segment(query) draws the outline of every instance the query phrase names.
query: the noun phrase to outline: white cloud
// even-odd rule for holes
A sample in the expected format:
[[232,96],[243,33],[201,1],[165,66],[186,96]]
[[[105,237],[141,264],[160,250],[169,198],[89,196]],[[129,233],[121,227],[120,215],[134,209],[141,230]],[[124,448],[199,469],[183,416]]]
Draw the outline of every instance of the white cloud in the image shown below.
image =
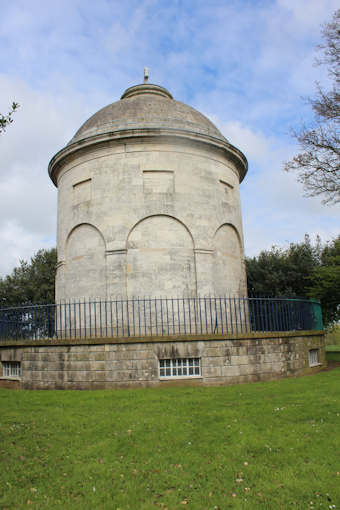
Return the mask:
[[311,113],[301,102],[300,95],[313,95],[315,79],[326,80],[324,70],[313,67],[314,47],[320,40],[320,24],[328,19],[337,7],[335,0],[273,0],[268,2],[236,0],[186,1],[128,0],[124,2],[78,0],[51,2],[40,0],[15,0],[2,5],[0,43],[3,50],[0,55],[0,112],[5,112],[13,99],[22,105],[15,117],[15,122],[0,139],[1,162],[0,179],[2,198],[0,205],[0,275],[10,271],[20,258],[27,258],[40,248],[55,245],[56,207],[56,191],[47,174],[48,161],[69,140],[84,121],[98,109],[119,98],[125,88],[141,81],[144,64],[150,67],[151,81],[165,85],[176,98],[196,107],[215,121],[230,141],[246,153],[251,165],[242,187],[245,239],[248,254],[255,254],[262,248],[302,239],[305,232],[320,232],[327,239],[338,232],[337,209],[321,206],[319,199],[305,199],[295,177],[282,172],[282,161],[290,158],[296,149],[287,135],[288,129]]
[[4,274],[11,270],[20,258],[28,258],[41,247],[55,246],[56,228],[56,214],[57,196],[56,189],[50,180],[47,171],[48,162],[54,154],[67,143],[79,126],[84,106],[71,100],[70,98],[50,96],[31,89],[23,82],[0,75],[0,88],[3,92],[1,100],[0,111],[7,111],[12,99],[20,102],[21,106],[15,114],[13,123],[0,138],[1,161],[0,180],[1,193],[0,210],[0,243],[2,255],[0,262],[0,274]]
[[228,122],[224,123],[216,121],[226,138],[244,152],[249,162],[249,170],[241,186],[242,205],[244,224],[244,232],[246,252],[247,256],[253,256],[263,249],[267,249],[274,245],[286,245],[290,242],[302,241],[305,233],[309,233],[313,236],[319,234],[324,242],[339,234],[339,207],[335,206],[329,207],[322,205],[319,198],[304,198],[302,186],[296,181],[296,175],[284,172],[283,167],[284,161],[290,159],[297,149],[293,144],[282,138],[268,137],[263,132],[254,132],[237,122]]
[[234,121],[222,122],[215,116],[210,116],[222,132],[228,141],[245,153],[247,157],[259,165],[263,165],[268,162],[268,157],[271,153],[270,148],[270,139],[260,132],[254,132],[248,127],[242,125],[240,121]]
[[309,31],[312,29],[318,29],[321,23],[325,22],[335,10],[339,8],[338,0],[277,0],[277,5],[282,8],[287,10],[292,14],[296,30],[303,32]]
[[37,233],[19,224],[14,220],[2,221],[0,228],[0,244],[2,248],[2,255],[0,265],[1,274],[4,275],[10,273],[14,267],[19,265],[20,259],[26,260],[30,260],[31,256],[39,250],[37,249],[47,249],[55,246],[55,238],[44,238],[39,232]]

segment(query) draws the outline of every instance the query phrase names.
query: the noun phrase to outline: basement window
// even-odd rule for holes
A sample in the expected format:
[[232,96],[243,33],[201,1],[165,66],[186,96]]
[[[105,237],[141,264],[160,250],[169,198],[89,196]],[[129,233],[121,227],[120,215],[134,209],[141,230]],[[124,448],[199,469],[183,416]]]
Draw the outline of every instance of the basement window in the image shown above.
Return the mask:
[[160,378],[179,377],[181,378],[186,377],[197,377],[201,376],[200,358],[179,358],[175,359],[159,359],[159,368]]
[[309,351],[309,366],[315,366],[320,365],[319,358],[319,349],[312,349],[310,350]]
[[2,375],[3,377],[14,378],[20,378],[21,376],[21,362],[8,361],[6,362],[2,362]]

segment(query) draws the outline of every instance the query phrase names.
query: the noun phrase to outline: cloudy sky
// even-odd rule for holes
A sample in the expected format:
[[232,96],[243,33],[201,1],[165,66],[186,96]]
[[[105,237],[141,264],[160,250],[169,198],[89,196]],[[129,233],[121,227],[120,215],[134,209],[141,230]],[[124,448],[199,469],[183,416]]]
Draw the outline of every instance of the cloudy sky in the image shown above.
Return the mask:
[[310,108],[302,98],[314,94],[316,80],[327,86],[327,71],[314,65],[316,45],[320,43],[320,24],[329,20],[338,5],[337,0],[124,0],[0,0],[0,112],[5,113],[13,100],[21,104],[13,124],[0,138],[0,251],[0,275],[6,275],[22,259],[29,259],[38,249],[55,246],[57,190],[48,178],[47,165],[52,156],[69,141],[81,124],[98,109],[119,99],[124,89],[142,81],[144,65],[150,67],[150,81],[167,87],[175,98],[196,108],[213,120],[227,138],[245,153],[249,162],[248,174],[241,187],[246,255],[253,256],[273,245],[284,246],[302,240],[305,233],[320,234],[324,242],[340,233],[339,206],[323,206],[320,199],[303,197],[303,191],[295,176],[283,172],[283,163],[296,153],[297,147],[290,135],[290,128],[312,120]]

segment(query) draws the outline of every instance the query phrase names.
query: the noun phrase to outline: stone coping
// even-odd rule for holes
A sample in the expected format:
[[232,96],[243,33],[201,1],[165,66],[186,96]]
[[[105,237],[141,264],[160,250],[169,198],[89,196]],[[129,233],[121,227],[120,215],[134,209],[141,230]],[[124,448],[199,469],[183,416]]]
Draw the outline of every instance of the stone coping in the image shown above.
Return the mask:
[[207,341],[224,340],[239,340],[276,339],[295,337],[324,336],[324,330],[307,330],[309,331],[258,332],[235,334],[180,335],[168,336],[151,336],[129,337],[119,337],[115,338],[111,337],[81,338],[46,339],[40,340],[25,339],[13,340],[6,340],[0,341],[0,347],[16,347],[39,346],[58,346],[112,344],[125,344],[148,343],[183,342]]

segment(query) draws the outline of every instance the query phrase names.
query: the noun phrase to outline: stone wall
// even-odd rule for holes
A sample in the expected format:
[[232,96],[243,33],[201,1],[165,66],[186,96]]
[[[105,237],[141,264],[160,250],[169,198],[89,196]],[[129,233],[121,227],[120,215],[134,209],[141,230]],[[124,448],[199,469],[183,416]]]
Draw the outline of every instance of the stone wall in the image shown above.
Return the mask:
[[[278,379],[283,377],[308,374],[318,370],[326,365],[323,332],[309,332],[279,333],[256,333],[245,336],[216,336],[174,338],[169,337],[130,339],[110,339],[50,341],[23,341],[3,343],[0,348],[0,387],[8,387],[30,389],[105,389],[121,387],[142,387],[172,384],[220,385]],[[159,378],[159,359],[200,358],[201,372],[200,377],[185,377]],[[5,362],[21,362],[21,377],[17,378],[4,377],[3,369]],[[310,366],[309,350],[318,350],[318,363]]]
[[83,150],[66,160],[58,175],[58,261],[56,287],[56,300],[63,300],[117,296],[169,296],[222,295],[246,296],[246,285],[239,185],[239,174],[234,163],[226,157],[225,151],[196,142],[160,137],[144,138],[141,142],[138,138],[108,143]]

